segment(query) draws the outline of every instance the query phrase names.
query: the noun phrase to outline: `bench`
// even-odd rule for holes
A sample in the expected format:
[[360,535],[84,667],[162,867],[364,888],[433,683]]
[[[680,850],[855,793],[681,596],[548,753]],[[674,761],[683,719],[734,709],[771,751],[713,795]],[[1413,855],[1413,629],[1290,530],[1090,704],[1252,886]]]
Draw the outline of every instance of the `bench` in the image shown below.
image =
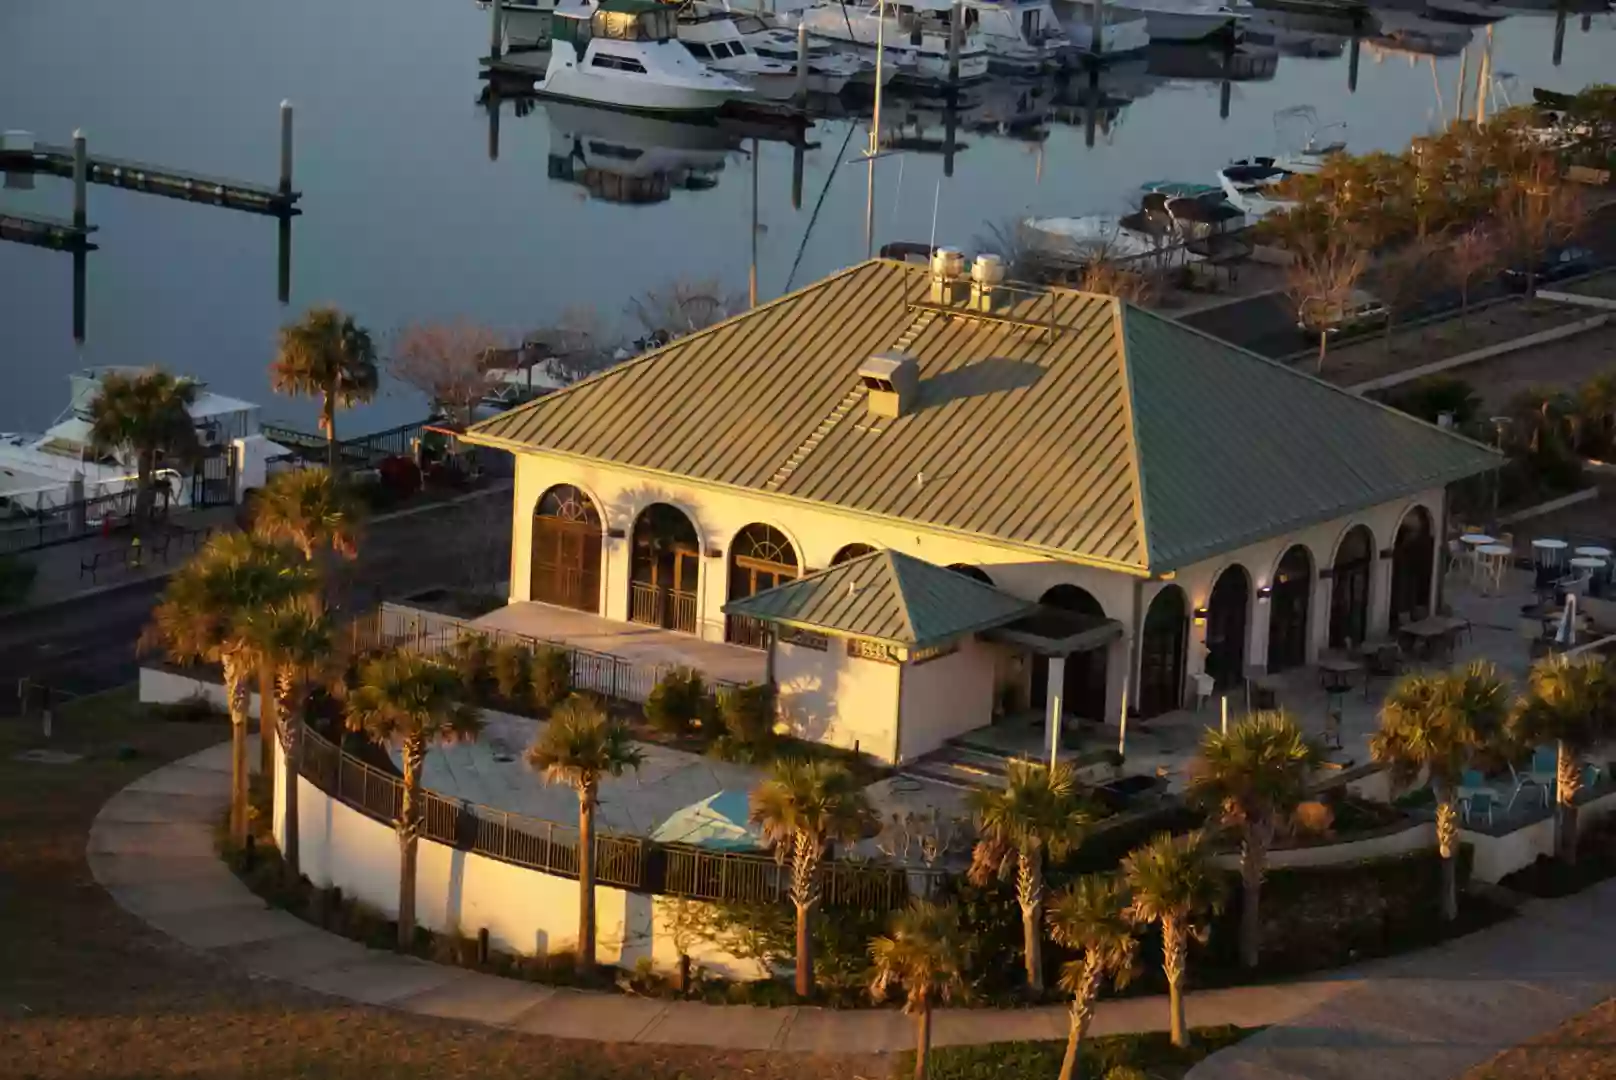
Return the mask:
[[94,553],[87,558],[81,558],[80,569],[80,581],[87,573],[94,584],[100,571],[112,569],[116,566],[127,566],[127,557],[124,549],[104,549]]

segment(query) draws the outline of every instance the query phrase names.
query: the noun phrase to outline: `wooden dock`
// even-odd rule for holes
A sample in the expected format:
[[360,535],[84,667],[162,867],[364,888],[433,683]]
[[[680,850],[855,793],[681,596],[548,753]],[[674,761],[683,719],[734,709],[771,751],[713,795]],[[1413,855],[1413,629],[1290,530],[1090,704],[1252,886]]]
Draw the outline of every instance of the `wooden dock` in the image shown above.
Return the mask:
[[0,239],[61,251],[82,252],[97,250],[97,245],[89,241],[89,234],[97,229],[92,225],[79,226],[70,220],[35,214],[26,214],[0,208]]
[[[87,162],[87,181],[181,200],[211,204],[242,211],[280,217],[297,215],[300,192],[100,155],[89,155]],[[74,156],[72,147],[38,144],[27,150],[0,150],[0,172],[22,172],[43,173],[72,179],[74,169]]]

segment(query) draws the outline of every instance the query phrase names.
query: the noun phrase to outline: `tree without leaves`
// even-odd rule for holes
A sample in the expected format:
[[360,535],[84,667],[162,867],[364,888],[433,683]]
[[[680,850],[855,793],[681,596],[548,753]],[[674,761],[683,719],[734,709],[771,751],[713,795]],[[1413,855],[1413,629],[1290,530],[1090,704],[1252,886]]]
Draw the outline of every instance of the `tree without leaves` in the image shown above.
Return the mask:
[[1077,1071],[1081,1044],[1093,1019],[1097,997],[1107,979],[1120,990],[1135,975],[1139,943],[1128,914],[1128,896],[1122,882],[1113,875],[1085,875],[1051,900],[1048,917],[1049,932],[1058,944],[1079,954],[1062,967],[1060,987],[1072,996],[1067,1046],[1058,1080],[1072,1080]]
[[595,816],[602,779],[620,776],[629,768],[638,768],[644,756],[634,744],[626,726],[610,717],[593,697],[572,695],[553,710],[545,726],[527,753],[528,765],[541,772],[546,782],[570,785],[576,791],[579,805],[578,876],[580,892],[577,962],[580,973],[591,972],[595,965],[594,860]]
[[1086,828],[1096,817],[1081,797],[1072,766],[1062,763],[1051,768],[1025,761],[1010,762],[1005,789],[976,788],[968,795],[968,803],[976,819],[979,837],[973,855],[971,878],[979,884],[994,876],[1015,875],[1017,900],[1023,917],[1024,961],[1028,986],[1035,992],[1043,990],[1042,943],[1046,861],[1063,857],[1081,843]]
[[744,299],[726,292],[718,279],[681,279],[648,290],[630,300],[627,310],[641,325],[649,335],[670,341],[707,328],[745,309]]
[[1343,234],[1327,231],[1316,235],[1297,233],[1288,247],[1294,259],[1286,269],[1286,292],[1295,304],[1304,324],[1319,325],[1317,370],[1322,371],[1328,346],[1328,334],[1322,330],[1333,314],[1345,309],[1367,266],[1367,253]]
[[357,325],[352,318],[334,307],[312,308],[300,322],[286,325],[280,329],[278,353],[271,366],[271,385],[276,392],[317,399],[321,402],[320,430],[328,439],[328,467],[334,472],[339,466],[338,443],[335,424],[336,410],[371,401],[379,387],[376,354],[369,332]]
[[409,652],[393,652],[362,664],[356,685],[346,693],[345,718],[349,730],[361,731],[380,744],[401,742],[402,799],[395,828],[400,844],[398,939],[401,949],[414,946],[417,852],[419,835],[424,822],[422,779],[426,755],[431,746],[476,739],[483,725],[476,710],[460,701],[464,689],[456,672],[432,658]]
[[1507,710],[1504,687],[1491,664],[1479,660],[1465,668],[1436,674],[1410,674],[1395,685],[1382,706],[1379,730],[1370,738],[1371,759],[1390,766],[1393,780],[1404,787],[1427,776],[1437,803],[1437,842],[1443,873],[1441,908],[1445,921],[1457,917],[1458,786],[1464,772],[1478,756],[1493,751],[1502,743]]
[[1247,968],[1257,966],[1261,942],[1260,895],[1269,850],[1277,833],[1289,824],[1298,807],[1306,798],[1313,773],[1322,757],[1319,749],[1306,738],[1293,719],[1282,711],[1261,711],[1224,732],[1208,728],[1198,755],[1190,764],[1187,798],[1205,808],[1222,826],[1238,835],[1241,841],[1240,870],[1242,888],[1240,959]]
[[1132,896],[1127,916],[1138,925],[1160,924],[1163,946],[1163,971],[1169,986],[1170,1032],[1174,1046],[1187,1046],[1183,994],[1190,939],[1205,940],[1210,930],[1202,919],[1221,910],[1224,900],[1224,880],[1221,872],[1212,865],[1202,832],[1197,831],[1177,837],[1162,832],[1124,858],[1121,871]]
[[875,827],[875,816],[864,793],[848,769],[835,763],[787,759],[776,761],[769,776],[751,791],[750,818],[781,862],[791,860],[790,895],[796,914],[795,992],[806,999],[814,989],[811,925],[821,899],[820,866],[832,843],[853,842]]
[[504,337],[485,327],[463,319],[448,323],[412,323],[398,332],[387,366],[390,374],[418,391],[457,424],[468,425],[472,422],[472,410],[489,389],[488,373],[492,358],[504,348]]
[[1556,802],[1555,845],[1557,857],[1569,865],[1577,862],[1577,809],[1575,800],[1583,785],[1583,758],[1597,745],[1609,737],[1616,728],[1616,683],[1607,659],[1594,653],[1574,659],[1563,656],[1546,657],[1534,664],[1529,676],[1527,692],[1518,702],[1510,719],[1511,736],[1522,746],[1553,740],[1556,746]]
[[876,1001],[884,1000],[893,987],[901,986],[905,992],[904,1012],[917,1018],[915,1080],[925,1080],[928,1074],[931,1039],[931,1016],[933,1005],[967,997],[968,989],[964,973],[969,961],[968,936],[962,927],[958,908],[951,904],[942,905],[917,899],[893,917],[889,935],[875,938],[869,945],[873,972],[870,992]]
[[574,306],[563,310],[554,324],[536,330],[527,336],[520,351],[519,364],[530,369],[540,365],[561,384],[566,385],[604,370],[616,362],[621,335],[613,332],[594,309]]
[[1513,177],[1501,190],[1494,218],[1502,248],[1513,262],[1524,270],[1526,277],[1526,295],[1535,296],[1537,268],[1551,249],[1572,239],[1586,222],[1586,210],[1582,198],[1573,187],[1559,180],[1557,163],[1545,157]]
[[141,520],[149,519],[154,506],[154,478],[159,458],[195,459],[200,450],[194,422],[188,410],[196,400],[198,385],[157,368],[152,368],[132,374],[115,371],[103,375],[98,393],[89,405],[90,441],[99,452],[116,451],[133,456],[136,469],[135,517]]
[[1401,316],[1415,307],[1431,290],[1433,245],[1424,238],[1412,241],[1401,249],[1383,258],[1376,267],[1375,280],[1376,293],[1387,308],[1387,315],[1383,329],[1383,349],[1390,352],[1393,333]]
[[1483,224],[1475,224],[1460,232],[1449,241],[1445,248],[1445,261],[1449,281],[1459,289],[1461,298],[1460,319],[1462,325],[1468,314],[1471,290],[1475,283],[1485,278],[1497,268],[1499,252],[1498,240],[1491,230]]
[[245,534],[233,533],[216,536],[170,579],[143,640],[163,650],[177,663],[196,661],[221,664],[232,726],[232,789],[230,828],[232,841],[241,847],[246,844],[248,779],[246,739],[251,675],[264,665],[260,642],[249,621],[252,616],[273,606],[298,602],[313,586],[313,577],[293,550]]

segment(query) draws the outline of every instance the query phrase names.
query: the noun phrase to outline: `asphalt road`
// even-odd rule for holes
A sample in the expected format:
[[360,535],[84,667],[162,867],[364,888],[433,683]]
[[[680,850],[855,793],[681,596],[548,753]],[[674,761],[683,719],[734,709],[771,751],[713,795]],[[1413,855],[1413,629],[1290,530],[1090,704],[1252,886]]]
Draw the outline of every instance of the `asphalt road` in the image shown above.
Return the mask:
[[[1183,316],[1180,321],[1267,357],[1279,359],[1302,353],[1312,355],[1313,349],[1296,328],[1295,304],[1284,293],[1269,293]],[[1602,266],[1616,266],[1616,204],[1602,208],[1593,215],[1588,226],[1574,243],[1594,251]],[[1443,288],[1435,291],[1413,309],[1399,316],[1400,322],[1417,320],[1457,309],[1461,300],[1456,289]],[[1505,290],[1497,281],[1471,288],[1472,303],[1502,295]],[[1363,286],[1367,291],[1374,292],[1374,279],[1370,273]]]

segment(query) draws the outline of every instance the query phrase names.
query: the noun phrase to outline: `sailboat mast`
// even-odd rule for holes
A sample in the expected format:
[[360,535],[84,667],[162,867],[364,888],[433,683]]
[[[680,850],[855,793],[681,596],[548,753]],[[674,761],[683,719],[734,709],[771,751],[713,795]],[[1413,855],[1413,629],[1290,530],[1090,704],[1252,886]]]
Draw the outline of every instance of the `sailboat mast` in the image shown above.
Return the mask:
[[884,50],[884,0],[878,0],[877,8],[878,20],[874,102],[867,152],[867,198],[865,219],[867,247],[866,258],[873,257],[874,199],[874,182],[875,160],[877,154],[882,97]]

